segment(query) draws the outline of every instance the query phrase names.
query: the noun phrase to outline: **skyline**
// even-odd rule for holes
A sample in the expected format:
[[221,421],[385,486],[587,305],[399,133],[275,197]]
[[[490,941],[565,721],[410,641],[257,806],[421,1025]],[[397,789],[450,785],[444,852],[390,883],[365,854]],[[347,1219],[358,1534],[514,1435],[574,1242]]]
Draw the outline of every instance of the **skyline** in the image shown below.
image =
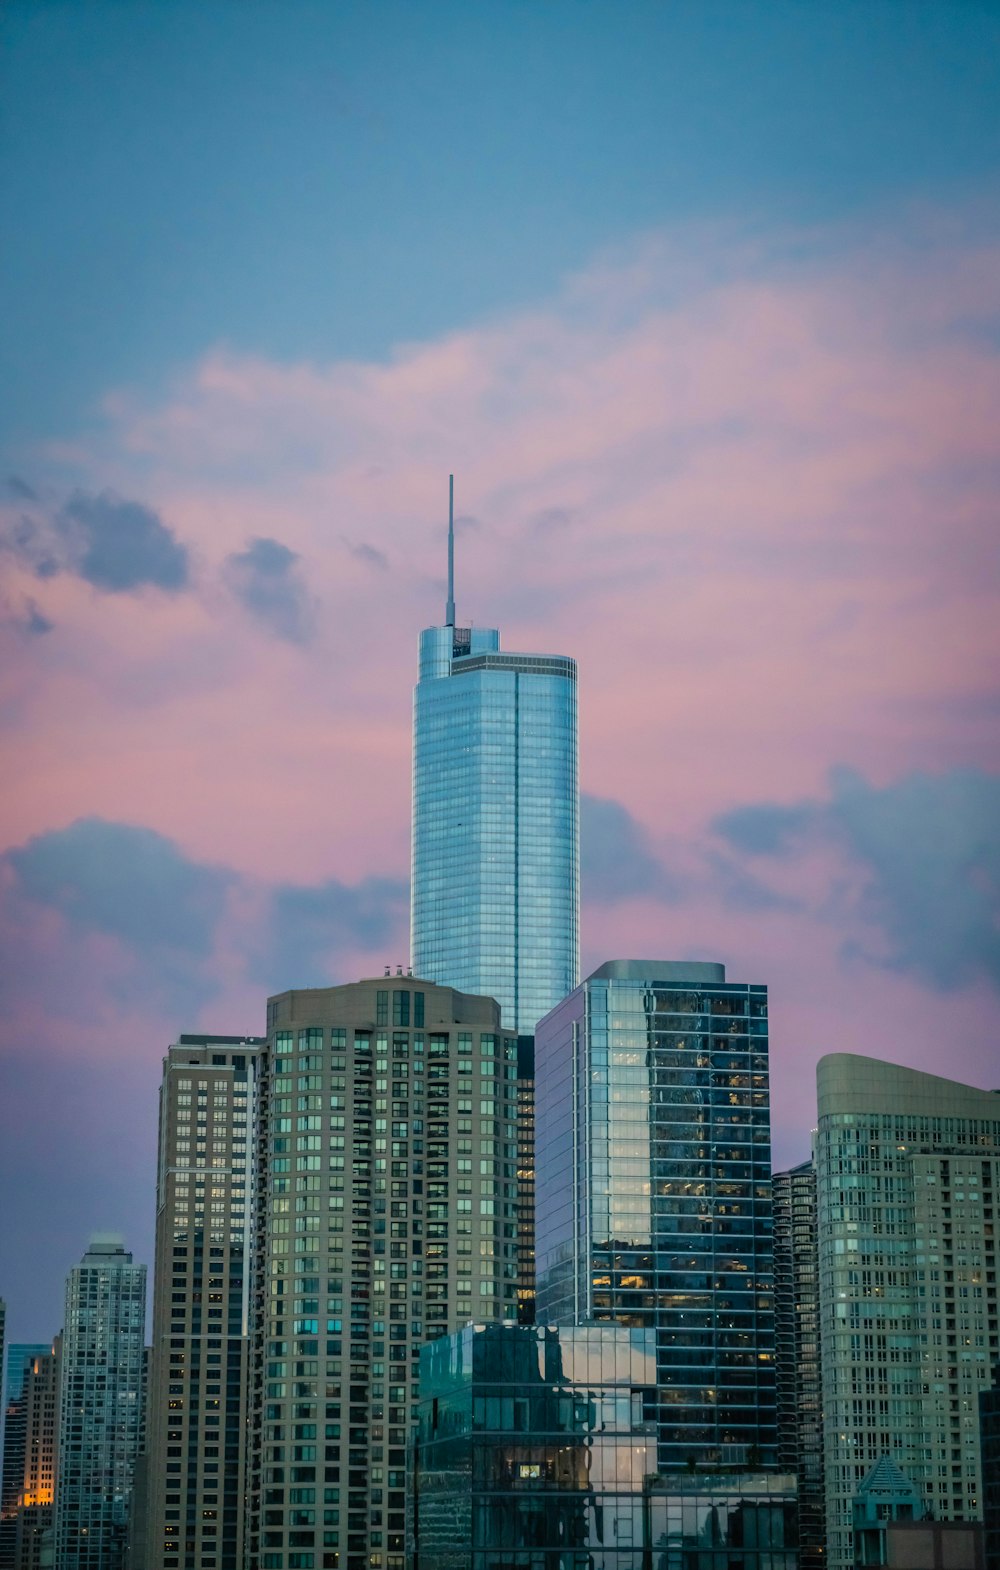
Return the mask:
[[267,992],[360,979],[407,960],[410,690],[418,637],[445,601],[445,483],[455,471],[460,619],[503,628],[508,648],[563,651],[579,664],[583,976],[607,959],[645,954],[720,962],[771,991],[775,1167],[805,1160],[815,1115],[814,1062],[823,1052],[856,1051],[988,1088],[995,1073],[1000,861],[995,518],[1000,387],[995,14],[988,8],[868,6],[860,17],[777,6],[638,7],[632,30],[557,4],[541,23],[517,6],[462,19],[449,5],[380,39],[360,13],[332,27],[319,7],[248,7],[239,37],[220,7],[154,7],[32,8],[14,3],[4,18],[12,110],[0,171],[16,225],[2,283],[14,310],[4,382],[22,395],[4,444],[2,732],[16,764],[3,825],[5,1193],[0,1279],[13,1341],[39,1341],[57,1330],[62,1281],[92,1230],[121,1231],[138,1261],[151,1262],[160,1060],[181,1031],[261,1034]]

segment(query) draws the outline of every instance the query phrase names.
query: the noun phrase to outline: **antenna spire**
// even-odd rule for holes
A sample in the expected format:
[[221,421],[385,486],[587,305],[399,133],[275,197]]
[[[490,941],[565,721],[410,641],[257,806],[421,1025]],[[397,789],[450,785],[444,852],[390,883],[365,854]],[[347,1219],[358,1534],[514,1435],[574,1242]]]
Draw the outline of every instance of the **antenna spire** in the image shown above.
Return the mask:
[[448,539],[448,594],[446,606],[446,626],[455,627],[454,578],[454,477],[452,473],[449,477],[449,516]]

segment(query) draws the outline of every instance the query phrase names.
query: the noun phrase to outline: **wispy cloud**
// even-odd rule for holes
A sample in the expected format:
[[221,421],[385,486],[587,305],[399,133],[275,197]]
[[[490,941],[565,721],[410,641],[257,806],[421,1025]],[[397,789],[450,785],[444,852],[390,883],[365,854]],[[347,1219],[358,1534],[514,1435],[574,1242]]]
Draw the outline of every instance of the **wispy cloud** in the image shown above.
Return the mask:
[[621,802],[582,793],[580,807],[581,875],[582,895],[585,901],[616,903],[626,899],[651,898],[671,903],[680,899],[684,885],[682,879],[668,871],[645,829]]
[[306,644],[311,638],[314,620],[313,610],[299,566],[299,555],[277,539],[260,537],[251,541],[246,550],[230,555],[224,563],[223,574],[228,586],[247,611],[276,636],[294,644]]
[[[792,858],[820,842],[840,847],[863,871],[861,886],[836,882],[830,892],[832,912],[845,932],[846,948],[876,963],[911,972],[936,989],[951,991],[984,977],[1000,989],[1000,777],[972,770],[957,770],[938,777],[916,772],[880,788],[871,784],[857,771],[840,767],[831,774],[829,798],[788,805],[761,803],[733,810],[717,819],[716,830],[730,845],[754,858]],[[883,944],[872,944],[870,929],[881,932]]]
[[367,542],[353,542],[345,539],[344,543],[351,555],[357,560],[368,566],[384,571],[388,568],[388,558],[384,552]]

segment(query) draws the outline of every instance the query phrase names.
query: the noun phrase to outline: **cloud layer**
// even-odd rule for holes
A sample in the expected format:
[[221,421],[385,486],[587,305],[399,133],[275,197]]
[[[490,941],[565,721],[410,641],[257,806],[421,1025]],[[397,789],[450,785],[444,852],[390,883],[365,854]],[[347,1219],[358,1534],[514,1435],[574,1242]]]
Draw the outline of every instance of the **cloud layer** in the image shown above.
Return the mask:
[[[49,514],[38,496],[27,484],[12,476],[7,485],[23,507],[4,518],[0,535],[0,548],[40,582],[68,572],[107,594],[123,594],[152,587],[171,594],[186,588],[190,582],[189,553],[155,510],[106,490],[97,495],[78,490],[53,514]],[[37,504],[31,512],[24,510],[24,504]]]
[[312,632],[313,614],[304,583],[301,579],[298,554],[279,541],[268,537],[259,537],[252,540],[244,551],[233,553],[226,558],[223,570],[224,579],[236,598],[253,617],[277,636],[293,644],[303,644],[309,641]]
[[[733,846],[755,858],[790,857],[819,843],[838,845],[862,873],[861,887],[841,884],[830,896],[837,919],[854,932],[844,940],[848,947],[888,966],[908,971],[934,987],[948,992],[982,978],[1000,988],[1000,778],[977,771],[955,771],[939,777],[916,773],[878,789],[853,770],[842,767],[832,772],[830,798],[787,805],[759,803],[738,808],[716,820],[716,830]],[[885,943],[881,949],[868,949],[862,935],[865,927],[879,928]]]
[[552,299],[431,341],[400,346],[385,362],[282,363],[212,348],[154,397],[109,390],[100,430],[19,458],[1,506],[0,728],[12,758],[0,875],[15,997],[5,1020],[15,1058],[29,1041],[38,1062],[81,1062],[152,1107],[161,1050],[180,1028],[259,1031],[267,989],[351,977],[405,959],[411,704],[418,632],[443,611],[448,472],[461,516],[456,593],[461,619],[502,628],[504,648],[572,653],[580,669],[585,966],[628,953],[724,959],[732,976],[772,984],[778,1158],[802,1159],[814,1113],[813,1061],[825,1049],[867,1051],[924,1066],[987,1080],[995,1009],[1000,596],[995,549],[1000,415],[1000,249],[988,212],[966,209],[888,214],[884,232],[761,232],[748,225],[702,225],[642,238],[594,260]]

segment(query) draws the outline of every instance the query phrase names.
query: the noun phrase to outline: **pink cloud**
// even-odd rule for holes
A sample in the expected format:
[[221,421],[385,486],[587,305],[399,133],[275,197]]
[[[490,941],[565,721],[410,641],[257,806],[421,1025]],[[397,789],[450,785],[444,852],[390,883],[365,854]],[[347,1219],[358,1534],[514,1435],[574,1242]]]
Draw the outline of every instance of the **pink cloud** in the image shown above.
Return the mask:
[[[212,348],[152,400],[110,390],[99,434],[25,458],[20,467],[53,514],[72,485],[138,500],[154,510],[190,554],[192,586],[184,593],[103,593],[68,570],[41,581],[12,542],[23,500],[0,510],[2,598],[13,614],[31,599],[55,627],[42,637],[0,624],[0,721],[9,753],[1,850],[88,816],[158,830],[193,867],[221,869],[227,888],[223,912],[191,966],[198,985],[157,996],[158,958],[129,951],[127,936],[73,932],[53,909],[15,903],[5,925],[19,988],[5,1016],[24,1106],[7,1109],[20,1139],[50,1075],[101,1116],[48,1119],[67,1171],[84,1172],[63,1255],[115,1183],[127,1199],[93,1216],[138,1234],[151,1222],[155,1091],[162,1048],[181,1029],[260,1030],[264,1015],[257,975],[277,885],[348,887],[344,911],[362,880],[406,878],[409,833],[410,705],[418,631],[443,613],[446,474],[456,472],[459,514],[459,615],[502,628],[505,647],[574,653],[579,664],[582,788],[623,805],[678,879],[679,897],[590,900],[583,923],[585,965],[627,954],[724,959],[732,978],[771,984],[776,1162],[802,1160],[815,1114],[814,1063],[824,1051],[859,1051],[987,1083],[996,1000],[982,981],[945,995],[872,961],[885,937],[864,907],[865,871],[829,843],[759,868],[773,899],[741,904],[727,892],[709,823],[740,803],[825,801],[831,765],[849,763],[877,788],[922,770],[997,769],[998,484],[1000,253],[978,210],[890,214],[883,234],[759,234],[717,225],[646,237],[595,260],[548,302],[426,343],[403,345],[385,363],[277,364],[230,349]],[[281,641],[234,591],[224,563],[259,538],[294,551],[315,615],[310,643]],[[330,940],[343,980],[405,959],[398,887],[377,941]],[[322,929],[322,901],[299,913],[304,946]]]
[[[460,539],[458,579],[461,614],[503,623],[507,645],[569,649],[580,658],[585,782],[598,794],[619,795],[643,818],[689,825],[749,793],[773,797],[813,788],[831,762],[848,759],[882,778],[942,754],[942,726],[959,762],[991,762],[989,737],[948,720],[949,701],[982,685],[1000,622],[990,540],[1000,393],[1000,355],[968,322],[1000,306],[1000,250],[934,215],[917,215],[896,242],[864,247],[843,236],[784,237],[771,244],[715,229],[648,239],[568,282],[563,295],[533,310],[399,351],[388,363],[277,364],[219,349],[176,378],[158,405],[109,394],[106,432],[91,452],[92,479],[155,504],[197,562],[198,592],[168,604],[107,599],[59,579],[40,596],[57,629],[9,688],[22,762],[10,837],[95,809],[146,816],[198,853],[220,845],[229,860],[263,876],[386,871],[405,862],[408,696],[418,628],[439,615],[444,475],[457,470],[459,506],[482,522]],[[220,562],[262,535],[299,552],[321,612],[310,651],[279,649],[224,592]],[[390,571],[374,575],[343,542],[367,542],[387,557]],[[546,534],[528,523],[548,508],[572,518]],[[939,701],[932,725],[915,717],[917,695]]]
[[[161,828],[198,856],[214,855],[258,878],[357,877],[406,867],[409,697],[418,628],[440,615],[445,474],[457,470],[459,509],[480,521],[459,540],[458,586],[461,614],[503,625],[506,645],[568,650],[580,658],[583,779],[588,790],[623,800],[643,822],[689,832],[734,802],[814,791],[832,762],[849,761],[881,780],[922,764],[996,762],[990,730],[956,714],[962,699],[984,692],[1000,620],[989,523],[995,512],[1000,363],[994,341],[968,325],[1000,307],[1000,247],[981,238],[973,217],[920,213],[897,218],[894,236],[752,235],[717,226],[646,238],[596,262],[537,308],[400,350],[385,363],[279,364],[219,348],[177,375],[159,402],[109,393],[104,434],[92,443],[80,479],[153,504],[193,554],[196,590],[171,600],[108,598],[66,577],[40,587],[21,573],[57,630],[20,658],[5,691],[20,763],[7,840],[95,811]],[[227,594],[220,566],[255,537],[275,538],[299,553],[320,613],[309,649],[281,647]],[[344,542],[367,543],[387,557],[389,571],[375,574]],[[569,520],[545,531],[530,523],[546,511]]]

